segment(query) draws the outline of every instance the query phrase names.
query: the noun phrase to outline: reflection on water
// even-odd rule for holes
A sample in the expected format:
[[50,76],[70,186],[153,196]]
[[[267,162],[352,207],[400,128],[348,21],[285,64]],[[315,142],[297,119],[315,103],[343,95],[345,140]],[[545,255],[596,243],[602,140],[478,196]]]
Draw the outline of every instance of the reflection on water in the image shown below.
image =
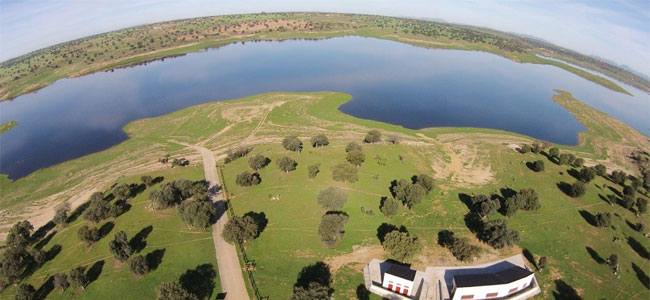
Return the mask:
[[606,89],[556,67],[515,63],[494,55],[478,52],[426,49],[389,41],[357,37],[345,37],[318,41],[295,41],[236,44],[140,66],[95,74],[79,78],[62,80],[35,93],[22,96],[10,102],[0,103],[0,117],[2,121],[17,120],[19,125],[0,137],[0,171],[16,179],[38,169],[110,147],[127,138],[121,128],[132,120],[164,114],[188,106],[211,101],[230,99],[268,91],[312,91],[329,90],[350,93],[354,98],[339,109],[357,117],[377,120],[414,128],[437,126],[465,126],[503,129],[562,144],[576,144],[578,132],[585,130],[570,114],[550,100],[554,89],[569,90],[579,99],[624,121],[648,135],[648,114],[650,102],[648,95],[626,86],[637,96],[632,97]]

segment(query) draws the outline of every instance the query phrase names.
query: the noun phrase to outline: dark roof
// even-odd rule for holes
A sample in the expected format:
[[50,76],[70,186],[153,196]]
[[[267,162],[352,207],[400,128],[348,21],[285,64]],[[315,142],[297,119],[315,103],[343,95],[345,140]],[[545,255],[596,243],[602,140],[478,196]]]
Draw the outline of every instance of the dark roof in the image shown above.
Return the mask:
[[532,271],[516,266],[494,273],[477,274],[457,275],[453,276],[457,287],[464,287],[481,286],[494,285],[507,284],[526,277],[534,273]]
[[396,265],[392,265],[386,273],[389,274],[405,279],[412,281],[414,280],[417,271],[403,266]]

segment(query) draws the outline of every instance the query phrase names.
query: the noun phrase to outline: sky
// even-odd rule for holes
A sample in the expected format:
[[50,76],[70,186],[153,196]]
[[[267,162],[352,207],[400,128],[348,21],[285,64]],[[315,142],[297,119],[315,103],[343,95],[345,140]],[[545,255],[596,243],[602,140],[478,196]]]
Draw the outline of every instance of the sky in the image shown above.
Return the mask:
[[650,76],[650,0],[644,0],[473,0],[330,0],[326,1],[292,0],[255,1],[251,0],[186,0],[182,1],[153,0],[0,0],[0,62],[51,45],[86,36],[141,24],[177,19],[224,14],[287,11],[316,11],[358,13],[421,18],[438,18],[449,22],[488,27],[499,30],[532,35],[588,55],[596,55],[630,67]]

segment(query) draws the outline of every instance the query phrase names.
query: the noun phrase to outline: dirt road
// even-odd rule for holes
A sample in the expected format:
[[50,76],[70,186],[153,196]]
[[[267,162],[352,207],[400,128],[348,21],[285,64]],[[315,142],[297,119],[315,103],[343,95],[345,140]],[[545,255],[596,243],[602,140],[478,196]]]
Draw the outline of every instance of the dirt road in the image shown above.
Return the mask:
[[203,147],[194,145],[187,145],[201,153],[203,161],[206,182],[207,180],[213,193],[211,197],[217,208],[218,221],[213,225],[213,238],[222,290],[225,295],[225,300],[250,300],[247,291],[238,258],[235,246],[228,244],[221,235],[224,226],[228,221],[228,216],[225,210],[225,203],[221,193],[216,190],[219,184],[214,155],[211,151]]

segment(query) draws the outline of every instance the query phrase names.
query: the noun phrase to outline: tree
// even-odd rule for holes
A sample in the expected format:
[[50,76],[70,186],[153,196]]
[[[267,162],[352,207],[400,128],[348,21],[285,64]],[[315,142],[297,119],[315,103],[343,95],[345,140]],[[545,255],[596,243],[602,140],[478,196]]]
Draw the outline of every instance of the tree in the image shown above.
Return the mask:
[[341,182],[348,182],[353,183],[358,181],[358,168],[355,166],[346,162],[347,163],[342,163],[335,166],[331,168],[332,176],[333,180]]
[[180,283],[176,282],[167,282],[161,284],[158,288],[158,300],[198,300],[198,297],[197,297],[186,290]]
[[329,210],[337,210],[343,207],[347,199],[347,195],[341,188],[335,187],[331,187],[320,191],[317,197],[317,202],[323,207]]
[[380,210],[385,216],[390,217],[391,217],[396,214],[399,210],[400,206],[400,202],[392,198],[390,198],[384,197],[380,205]]
[[290,136],[285,137],[282,143],[283,147],[287,150],[297,152],[301,152],[303,146],[302,142],[298,139],[298,137],[294,135],[290,135]]
[[308,177],[311,178],[315,178],[320,171],[319,169],[320,165],[319,163],[317,164],[311,165],[307,167],[308,171]]
[[567,165],[571,163],[569,160],[569,154],[563,154],[565,153],[561,154],[560,154],[558,158],[558,161],[560,165]]
[[585,194],[586,189],[585,184],[581,181],[578,180],[570,186],[569,192],[570,196],[574,198],[581,197]]
[[183,221],[190,226],[197,228],[205,229],[211,225],[213,217],[216,215],[216,209],[210,201],[198,201],[185,201],[178,207],[178,211]]
[[536,154],[540,153],[543,149],[541,144],[537,142],[534,142],[531,147],[531,151]]
[[607,173],[607,168],[603,164],[599,164],[594,167],[598,176],[605,176]]
[[311,143],[312,147],[316,148],[317,147],[327,146],[329,143],[328,137],[323,134],[319,134],[311,138]]
[[31,284],[26,284],[24,283],[19,285],[16,289],[15,296],[15,300],[37,300],[38,298],[36,290]]
[[648,200],[644,198],[639,197],[636,202],[637,210],[639,213],[643,214],[647,212],[648,204]]
[[261,179],[258,173],[251,173],[247,171],[245,171],[236,176],[236,183],[241,186],[251,186],[259,184],[261,181]]
[[145,257],[141,255],[137,255],[130,259],[129,264],[129,268],[132,273],[136,275],[144,275],[148,273],[149,271],[149,266]]
[[276,161],[277,166],[283,171],[287,173],[296,169],[297,163],[296,161],[286,156],[282,157]]
[[626,195],[632,196],[632,197],[636,196],[636,189],[634,187],[627,185],[626,185],[623,190],[623,194]]
[[329,292],[329,288],[317,282],[309,282],[308,287],[298,286],[294,287],[293,293],[289,300],[330,300]]
[[8,285],[16,283],[17,279],[22,275],[28,264],[31,262],[32,258],[28,250],[31,239],[31,234],[33,227],[29,221],[19,221],[13,225],[6,237],[5,246],[0,257],[0,287],[2,288]]
[[548,264],[548,260],[546,256],[543,256],[539,258],[538,263],[537,265],[540,271],[544,269]]
[[433,190],[434,186],[434,181],[432,177],[426,174],[420,174],[416,176],[415,183],[420,185],[421,186],[425,189],[426,194],[428,194]]
[[594,179],[596,175],[596,169],[592,167],[583,167],[580,172],[580,174],[579,176],[581,181],[588,183]]
[[258,154],[254,155],[249,158],[249,167],[254,170],[258,171],[263,168],[268,164],[268,158],[262,155]]
[[399,136],[395,135],[389,135],[387,138],[387,142],[389,142],[391,144],[399,144],[400,139]]
[[145,186],[149,187],[153,185],[154,184],[154,180],[151,176],[145,175],[140,177],[141,181]]
[[351,142],[347,144],[345,150],[346,152],[357,151],[362,151],[361,146],[354,142]]
[[576,158],[573,162],[572,165],[577,168],[578,168],[582,167],[584,163],[584,159],[580,158]]
[[412,184],[404,179],[400,179],[396,184],[392,186],[392,191],[395,198],[403,203],[410,209],[420,203],[425,194],[425,188],[418,184]]
[[57,273],[53,275],[53,284],[55,288],[57,288],[62,292],[66,290],[69,286],[70,284],[68,281],[68,276],[64,273]]
[[599,227],[608,227],[611,225],[612,219],[611,214],[608,212],[604,213],[597,213],[594,217],[594,221],[596,226]]
[[253,149],[252,147],[245,146],[241,146],[233,150],[231,149],[227,150],[227,155],[225,161],[225,163],[229,163],[237,159],[245,156],[250,153]]
[[520,208],[524,210],[537,210],[541,208],[541,203],[540,205],[537,192],[531,188],[523,189],[518,192],[514,197],[517,198],[516,202],[518,203]]
[[544,161],[542,160],[538,160],[534,162],[533,161],[532,168],[535,172],[539,172],[544,171],[545,167],[544,165]]
[[417,237],[411,236],[406,232],[403,232],[398,230],[394,230],[385,235],[382,245],[387,253],[387,256],[392,259],[402,262],[407,262],[411,260],[415,255],[421,251],[422,247],[421,243]]
[[634,197],[629,195],[624,195],[622,199],[623,205],[626,209],[631,209],[635,206],[636,202]]
[[79,228],[77,232],[79,239],[87,244],[88,246],[99,240],[100,236],[98,229],[94,227],[92,228],[86,225],[84,225]]
[[80,267],[73,268],[70,272],[68,277],[71,285],[72,286],[76,288],[80,288],[85,291],[85,287],[88,285],[89,281],[85,272],[85,268],[80,266]]
[[319,226],[319,234],[323,243],[329,248],[335,248],[342,239],[343,239],[345,232],[343,229],[348,220],[348,216],[344,214],[340,213],[327,213],[322,217],[321,222]]
[[90,202],[83,214],[83,218],[94,223],[97,223],[101,221],[110,217],[111,215],[111,205],[107,201],[98,198],[90,199]]
[[497,212],[500,208],[500,201],[497,199],[488,198],[487,200],[480,203],[479,206],[479,211],[478,211],[481,216],[486,217]]
[[233,244],[238,243],[242,243],[255,238],[259,235],[259,226],[251,216],[246,216],[242,217],[234,216],[225,224],[222,234],[224,238],[228,243]]
[[519,201],[520,199],[514,196],[513,197],[509,197],[504,201],[503,210],[504,215],[509,217],[515,215],[517,211],[521,208],[521,204]]
[[133,253],[133,249],[129,243],[127,235],[124,231],[119,231],[115,236],[113,240],[109,242],[109,249],[117,259],[123,262],[127,260],[131,255]]
[[554,147],[550,149],[549,152],[550,157],[555,158],[555,159],[559,158],[560,152],[558,148],[556,147]]
[[611,175],[611,177],[612,181],[620,185],[624,185],[625,181],[626,181],[627,175],[625,172],[621,171],[613,171]]
[[120,200],[125,200],[131,197],[132,196],[132,192],[131,187],[127,184],[122,184],[115,187],[112,192],[115,197]]
[[459,238],[455,237],[453,232],[445,230],[438,233],[439,239],[439,244],[449,249],[456,258],[461,261],[469,261],[478,256],[481,252],[481,248],[477,246],[470,243],[469,239],[463,237]]
[[611,267],[614,272],[617,272],[619,267],[618,260],[618,255],[616,254],[611,254],[607,260],[608,265]]
[[381,133],[377,130],[373,130],[370,130],[364,138],[364,142],[367,143],[376,143],[381,141]]
[[347,153],[346,158],[347,161],[352,164],[357,166],[361,166],[361,165],[365,160],[365,155],[363,152],[356,150]]
[[531,146],[528,144],[524,144],[519,148],[520,152],[525,154],[526,153],[532,152],[531,151]]
[[65,202],[56,208],[56,210],[55,215],[53,219],[53,222],[57,225],[62,226],[66,226],[67,224],[68,216],[71,209],[70,206],[69,202]]
[[483,240],[494,248],[496,249],[500,249],[506,246],[510,246],[519,240],[519,234],[516,230],[512,230],[507,227],[507,223],[502,219],[498,219],[494,220],[491,220],[484,223],[482,233],[481,235]]

